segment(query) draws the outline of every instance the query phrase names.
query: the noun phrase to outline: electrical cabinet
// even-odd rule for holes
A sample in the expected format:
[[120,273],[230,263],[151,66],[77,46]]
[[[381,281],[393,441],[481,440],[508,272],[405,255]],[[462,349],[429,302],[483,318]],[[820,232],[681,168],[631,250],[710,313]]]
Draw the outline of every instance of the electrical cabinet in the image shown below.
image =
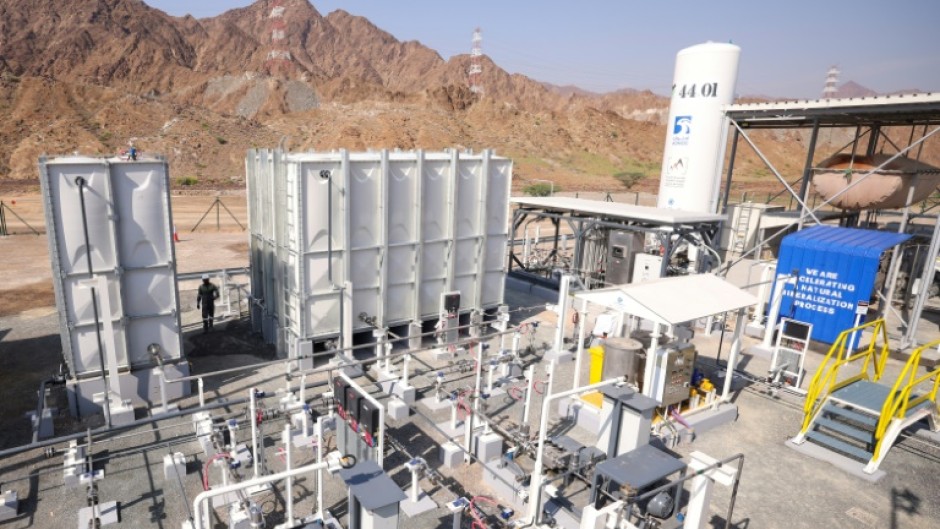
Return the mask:
[[662,262],[662,256],[640,253],[635,256],[635,262],[632,274],[632,283],[638,283],[650,281],[660,277]]
[[644,234],[622,230],[611,230],[609,234],[607,263],[605,279],[607,283],[616,285],[630,283],[633,278],[634,263],[637,255],[642,253],[644,249]]
[[345,420],[347,415],[347,407],[346,403],[347,391],[349,384],[340,377],[334,377],[333,382],[334,405],[337,413],[341,418]]
[[661,401],[663,406],[669,406],[676,405],[688,399],[690,395],[690,386],[697,352],[692,344],[683,344],[683,345],[671,346],[667,348],[664,361],[665,365],[665,382]]
[[360,399],[358,419],[359,421],[359,430],[363,435],[367,444],[371,447],[376,445],[375,437],[381,426],[379,409],[371,402],[366,399]]

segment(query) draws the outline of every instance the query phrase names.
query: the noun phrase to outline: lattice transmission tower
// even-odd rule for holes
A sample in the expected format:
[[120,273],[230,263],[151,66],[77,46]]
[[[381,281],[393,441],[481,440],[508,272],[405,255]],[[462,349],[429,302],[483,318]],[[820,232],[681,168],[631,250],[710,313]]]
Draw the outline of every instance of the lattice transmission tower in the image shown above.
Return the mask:
[[482,29],[476,28],[473,34],[472,40],[471,57],[471,64],[468,71],[469,87],[470,91],[482,98],[484,94],[484,90],[482,76],[483,71],[482,64]]
[[836,98],[838,93],[838,84],[841,71],[835,66],[831,66],[828,72],[822,95],[823,99],[829,99]]
[[272,0],[271,5],[271,10],[268,17],[271,35],[271,42],[265,65],[268,72],[272,76],[276,75],[287,76],[292,72],[293,68],[292,56],[288,48],[287,35],[287,24],[286,19],[287,9],[284,5],[283,0]]

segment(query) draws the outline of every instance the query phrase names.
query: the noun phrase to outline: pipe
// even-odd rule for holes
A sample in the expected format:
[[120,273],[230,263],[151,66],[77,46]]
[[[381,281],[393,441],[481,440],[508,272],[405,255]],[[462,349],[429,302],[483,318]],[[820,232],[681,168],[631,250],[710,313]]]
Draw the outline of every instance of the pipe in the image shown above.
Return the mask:
[[[204,505],[208,507],[207,501],[215,497],[235,492],[240,492],[251,488],[281,480],[302,474],[311,472],[322,469],[327,468],[328,463],[315,463],[287,471],[260,477],[222,487],[201,492],[193,501],[193,512],[197,513],[201,512],[200,506]],[[196,516],[193,525],[194,529],[205,529],[203,516]]]
[[[531,479],[529,498],[530,505],[527,519],[531,521],[527,525],[533,525],[538,522],[537,518],[541,494],[543,457],[545,442],[547,435],[548,419],[551,402],[557,399],[599,389],[613,384],[625,382],[624,377],[618,377],[551,395],[553,377],[549,377],[548,384],[542,406],[542,414],[540,418],[540,427],[536,460]],[[554,371],[555,362],[551,361],[550,370]]]
[[[317,470],[317,515],[320,520],[324,520],[324,512],[323,507],[324,503],[323,492],[323,469],[321,468]],[[317,417],[316,430],[316,440],[317,444],[316,453],[317,464],[323,464],[323,415]]]
[[578,388],[582,364],[582,357],[584,353],[584,346],[588,315],[587,308],[587,300],[581,299],[581,307],[578,312],[579,316],[579,322],[576,349],[575,366],[572,389]]
[[257,428],[257,413],[256,392],[255,388],[249,388],[249,410],[251,425],[252,456],[253,466],[253,476],[256,480],[259,476],[259,462],[260,458],[258,453]]
[[[286,506],[286,525],[293,526],[295,522],[293,514],[293,477],[288,475],[285,486]],[[285,426],[282,439],[285,445],[285,463],[286,467],[285,472],[290,473],[292,469],[292,450],[291,427],[289,420]]]
[[[484,343],[480,341],[477,348],[477,353],[475,381],[474,394],[475,398],[472,410],[478,412],[481,398],[482,373],[483,365],[483,357]],[[474,413],[471,411],[465,419],[466,423],[465,440],[465,445],[467,452],[465,456],[465,462],[470,464],[471,460],[469,454],[472,450],[472,440],[474,425]],[[470,406],[467,410],[470,411]]]
[[531,365],[527,370],[527,381],[523,411],[522,424],[524,426],[529,424],[530,413],[532,396],[534,392],[534,387],[535,379],[534,372],[535,366]]
[[[110,399],[111,395],[109,382],[106,371],[106,366],[104,360],[103,345],[100,328],[100,320],[96,293],[96,289],[92,286],[91,293],[94,319],[98,350],[98,354],[102,375],[105,392],[104,412],[107,426],[109,429],[112,425],[110,409]],[[89,279],[94,279],[94,274],[91,253],[91,246],[87,218],[86,204],[84,193],[87,181],[84,177],[78,176],[74,181],[78,185],[79,189],[83,233],[84,237],[88,272]]]

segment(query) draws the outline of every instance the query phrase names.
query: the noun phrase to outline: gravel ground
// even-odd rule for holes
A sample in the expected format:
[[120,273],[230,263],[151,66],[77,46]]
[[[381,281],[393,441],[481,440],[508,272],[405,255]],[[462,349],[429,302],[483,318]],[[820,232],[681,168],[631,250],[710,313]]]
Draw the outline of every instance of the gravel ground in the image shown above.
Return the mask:
[[[676,455],[685,456],[696,449],[719,459],[743,452],[746,460],[731,526],[739,528],[864,528],[868,527],[917,528],[940,527],[940,451],[935,444],[918,437],[904,438],[881,465],[888,475],[878,483],[868,483],[784,446],[784,441],[799,429],[801,400],[784,392],[772,398],[762,385],[739,379],[733,399],[739,408],[739,420],[698,436],[693,443],[678,445]],[[200,490],[205,458],[194,441],[191,419],[183,416],[96,439],[93,449],[96,466],[106,472],[99,489],[102,501],[120,500],[123,526],[178,527],[189,516],[187,506]],[[56,316],[48,311],[0,318],[0,395],[4,400],[0,441],[5,448],[28,442],[29,426],[22,414],[35,406],[35,387],[50,368],[58,364]],[[187,331],[186,342],[194,373],[204,373],[223,368],[249,366],[244,372],[205,378],[206,400],[228,399],[230,404],[212,412],[217,417],[245,418],[246,405],[237,401],[258,387],[276,396],[265,400],[265,406],[273,406],[286,385],[283,366],[250,367],[271,359],[272,352],[249,333],[245,322],[234,319],[219,325],[216,332],[204,337],[198,330]],[[52,457],[37,449],[0,460],[0,487],[19,493],[21,515],[5,526],[51,528],[76,523],[76,511],[85,505],[85,489],[63,486],[61,443]],[[407,455],[390,448],[386,457],[386,469],[400,487],[407,487],[411,476],[402,466],[409,456],[420,455],[442,474],[443,480],[433,483],[422,479],[422,486],[440,506],[460,494],[493,494],[483,482],[479,463],[451,470],[440,467],[438,445],[444,438],[432,424],[449,420],[449,410],[432,411],[419,403],[421,414],[388,426],[388,434],[409,450]],[[552,333],[553,315],[536,308],[513,312],[514,324],[527,320],[544,322],[534,333],[523,338],[522,347],[533,346],[533,353],[523,356],[524,363],[541,363],[541,354]],[[435,371],[455,369],[448,361],[438,361],[430,351],[414,355],[412,383],[426,395],[431,395]],[[189,472],[183,479],[184,495],[176,481],[164,482],[161,458],[171,450],[186,454]],[[284,422],[276,419],[264,424],[266,460],[271,471],[285,468],[277,450]],[[308,515],[315,509],[316,483],[313,475],[295,480],[295,514]],[[325,505],[345,524],[345,489],[336,478],[327,478],[324,489]],[[283,519],[284,491],[282,485],[257,497],[272,525]],[[416,529],[451,526],[451,515],[442,507],[401,522]],[[485,413],[515,420],[521,415],[520,403],[499,395],[488,400]],[[723,527],[730,491],[717,485],[712,503],[712,527]],[[718,337],[696,336],[703,366],[709,366],[718,352]],[[564,363],[552,372],[555,393],[573,384],[573,363]],[[509,290],[508,297],[512,308],[538,307],[542,302],[531,294]],[[95,417],[79,425],[64,415],[57,420],[57,434],[97,426]],[[471,372],[448,374],[447,390],[471,387],[475,381]],[[767,359],[745,353],[741,365],[756,376],[766,371]],[[358,380],[383,402],[387,401],[372,384],[377,375],[371,372]],[[314,461],[313,450],[305,448],[295,451],[295,465]],[[323,408],[319,395],[326,386],[317,386],[306,393],[313,406]],[[811,352],[806,365],[811,373],[822,358],[819,352]],[[308,384],[326,384],[327,376],[323,373],[308,377]],[[198,405],[195,395],[179,403],[182,410]],[[199,318],[188,310],[183,322],[191,327]],[[227,515],[220,509],[215,524],[224,528]],[[902,363],[890,359],[889,373],[897,373]],[[241,441],[249,439],[247,427],[237,433]],[[219,483],[218,470],[211,470],[210,481]],[[727,358],[728,339],[723,342],[721,358]],[[540,417],[536,410],[530,418],[534,429]],[[541,395],[535,395],[533,406],[541,410]],[[571,432],[579,438],[590,438],[586,432]],[[491,351],[498,348],[498,339],[491,339]],[[366,359],[371,352],[361,351],[358,356]]]

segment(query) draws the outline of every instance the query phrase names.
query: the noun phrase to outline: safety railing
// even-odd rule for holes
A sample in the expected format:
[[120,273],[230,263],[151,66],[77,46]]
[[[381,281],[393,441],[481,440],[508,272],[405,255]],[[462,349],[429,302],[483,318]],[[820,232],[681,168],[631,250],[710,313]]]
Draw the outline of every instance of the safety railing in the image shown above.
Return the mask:
[[[896,381],[883,406],[875,431],[875,444],[873,461],[878,459],[886,431],[893,419],[905,419],[908,415],[909,411],[928,401],[935,403],[940,383],[940,367],[917,378],[917,373],[922,353],[926,350],[940,345],[940,339],[922,346],[913,351]],[[933,378],[932,387],[924,394],[911,399],[914,389],[919,387]]]
[[[889,342],[884,319],[878,319],[842,332],[832,346],[811,380],[804,404],[804,417],[801,433],[805,434],[828,395],[834,391],[860,380],[878,381],[882,376],[889,352]],[[853,334],[857,332],[859,335],[869,329],[872,331],[871,340],[868,346],[861,352],[846,357],[846,350]],[[847,378],[839,379],[842,368],[851,364],[861,365],[857,373]],[[881,336],[881,347],[877,345]]]

